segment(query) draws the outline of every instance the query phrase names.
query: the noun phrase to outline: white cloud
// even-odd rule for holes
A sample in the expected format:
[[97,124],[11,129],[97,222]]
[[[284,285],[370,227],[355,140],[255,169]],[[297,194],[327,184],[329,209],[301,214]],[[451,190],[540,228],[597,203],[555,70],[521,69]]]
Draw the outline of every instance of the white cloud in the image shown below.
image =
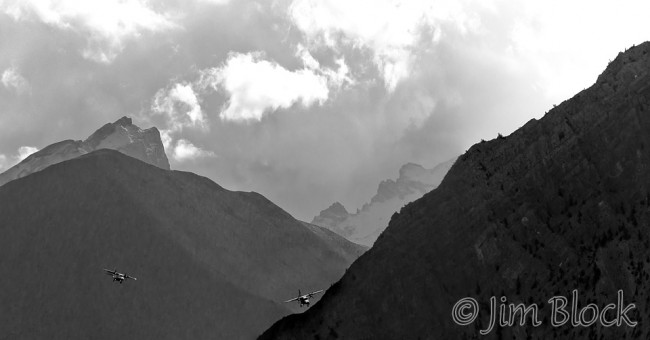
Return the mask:
[[[374,62],[381,72],[387,89],[392,91],[401,80],[409,76],[412,70],[415,49],[421,41],[423,29],[428,27],[434,29],[434,41],[441,38],[442,23],[451,23],[462,34],[479,30],[481,25],[478,16],[464,8],[464,2],[420,0],[358,0],[354,1],[342,0],[323,1],[319,0],[294,0],[288,8],[288,14],[295,24],[306,36],[311,44],[338,49],[340,42],[337,36],[342,33],[345,37],[344,42],[371,49],[374,55]],[[480,3],[480,8],[488,5]]]
[[21,146],[14,155],[10,155],[0,154],[0,173],[12,167],[26,158],[30,155],[40,150],[35,147],[25,146]]
[[30,155],[38,151],[39,151],[39,149],[35,147],[25,146],[20,146],[18,150],[18,160],[19,162],[23,160],[29,156]]
[[158,32],[178,27],[168,16],[157,12],[147,6],[147,2],[138,0],[7,0],[0,3],[0,10],[18,21],[36,19],[44,23],[61,29],[84,33],[89,33],[87,46],[83,53],[84,57],[101,62],[111,62],[122,51],[124,39],[139,37],[143,31]]
[[197,127],[203,129],[207,129],[207,121],[200,105],[200,101],[191,84],[185,83],[177,83],[169,88],[160,89],[156,94],[152,104],[152,112],[167,115],[168,121],[169,129],[173,131],[179,131],[186,127]]
[[569,1],[550,0],[542,2],[531,1],[519,6],[514,27],[509,34],[512,55],[535,68],[542,79],[539,85],[549,97],[561,100],[569,97],[593,83],[606,66],[608,60],[613,60],[617,53],[631,46],[648,40],[650,28],[646,13],[650,13],[650,2],[639,0],[623,0],[615,2],[580,0]]
[[304,67],[316,73],[327,77],[329,85],[334,87],[339,88],[345,84],[351,85],[355,83],[353,79],[349,75],[349,69],[343,57],[339,58],[335,62],[338,66],[338,70],[322,67],[321,65],[302,44],[298,44],[296,51],[296,56],[302,60]]
[[189,160],[193,160],[198,158],[211,157],[217,157],[213,152],[204,150],[194,145],[190,142],[184,139],[179,139],[173,149],[173,153],[172,155],[175,160],[181,162]]
[[280,108],[288,108],[299,102],[306,107],[316,103],[321,104],[328,99],[329,93],[327,77],[316,73],[313,69],[306,68],[294,71],[289,71],[276,63],[261,59],[261,54],[251,53],[246,54],[232,53],[223,66],[203,71],[199,83],[202,88],[211,87],[217,90],[223,89],[230,97],[220,114],[221,119],[236,121],[260,121],[266,112],[276,110]]
[[231,1],[229,0],[198,0],[198,2],[208,3],[218,5],[225,5],[229,3]]
[[320,69],[320,64],[302,44],[299,44],[296,49],[296,56],[297,56],[303,61],[303,65],[307,68],[311,70],[316,70]]
[[172,135],[171,137],[172,131],[167,129],[162,129],[161,131],[160,129],[161,140],[163,144],[165,150],[167,151],[171,145],[173,140],[173,139]]
[[27,80],[20,74],[16,68],[8,68],[3,72],[0,80],[5,87],[6,88],[15,90],[19,94],[23,94],[31,92],[31,86]]
[[3,154],[0,154],[0,173],[3,172],[10,167],[10,163],[7,156]]

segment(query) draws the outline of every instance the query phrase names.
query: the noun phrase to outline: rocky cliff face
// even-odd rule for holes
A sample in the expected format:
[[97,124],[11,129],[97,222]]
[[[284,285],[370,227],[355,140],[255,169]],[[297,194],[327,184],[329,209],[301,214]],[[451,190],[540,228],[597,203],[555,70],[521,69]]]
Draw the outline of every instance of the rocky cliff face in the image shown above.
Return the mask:
[[[474,145],[454,165],[438,188],[404,208],[395,216],[373,247],[354,263],[341,280],[327,292],[320,302],[306,313],[285,318],[264,334],[261,339],[578,339],[648,339],[650,333],[650,170],[650,43],[644,43],[621,54],[611,63],[593,86],[553,109],[540,120],[532,120],[509,136]],[[604,327],[599,323],[588,327],[566,325],[557,327],[551,325],[551,307],[548,300],[555,296],[566,296],[572,304],[572,290],[577,290],[579,309],[593,302],[599,309],[616,302],[619,289],[624,293],[624,306],[633,302],[637,306],[627,315],[639,325]],[[500,305],[502,296],[509,303],[539,306],[539,327],[534,327],[529,317],[526,325],[498,326],[486,336],[480,336],[479,329],[488,329],[490,300],[493,296]],[[477,320],[461,327],[452,320],[453,305],[465,296],[477,299],[479,312]],[[606,318],[613,319],[617,314],[610,311]]]
[[132,124],[131,118],[123,117],[113,123],[109,123],[105,125],[83,141],[68,140],[52,144],[29,156],[21,162],[0,175],[0,186],[15,179],[20,178],[41,170],[49,166],[103,148],[116,150],[133,157],[166,170],[171,169],[161,140],[159,131],[154,127],[143,130]]
[[395,180],[390,179],[382,181],[379,185],[376,194],[371,198],[370,202],[365,204],[354,214],[349,213],[338,201],[312,219],[312,223],[329,229],[348,239],[353,242],[367,246],[371,246],[387,225],[391,215],[407,204],[421,197],[427,192],[435,188],[440,182],[452,165],[455,159],[437,165],[432,169],[426,169],[420,165],[412,163],[404,164],[399,171],[399,177]]

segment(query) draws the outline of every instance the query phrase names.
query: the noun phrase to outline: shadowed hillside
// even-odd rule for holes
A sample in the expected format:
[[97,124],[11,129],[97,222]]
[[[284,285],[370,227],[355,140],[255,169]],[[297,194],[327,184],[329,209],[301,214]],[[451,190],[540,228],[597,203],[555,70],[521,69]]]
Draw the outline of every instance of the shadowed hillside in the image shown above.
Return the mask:
[[[45,338],[72,339],[250,339],[290,310],[281,301],[293,296],[298,289],[326,288],[340,277],[350,263],[364,249],[330,233],[325,237],[311,230],[259,194],[227,191],[206,178],[189,173],[163,170],[112,150],[101,150],[48,167],[37,173],[9,182],[0,188],[0,272],[7,274],[0,284],[1,334],[10,338],[24,339]],[[138,280],[115,284],[102,268],[114,269],[135,276]]]
[[[453,166],[439,187],[395,214],[386,230],[371,249],[355,262],[340,281],[308,312],[283,318],[259,339],[647,339],[650,335],[650,186],[650,43],[645,43],[618,55],[592,87],[553,109],[539,121],[532,120],[509,136],[474,145]],[[579,307],[593,302],[600,307],[617,302],[617,289],[624,292],[625,304],[636,303],[636,309],[627,315],[640,323],[636,326],[551,327],[548,300],[555,295],[570,296],[573,289],[579,290]],[[487,328],[489,299],[506,296],[508,302],[540,305],[541,326],[498,327],[485,337],[478,330]],[[452,306],[463,297],[474,297],[482,313],[472,325],[460,326],[451,321]]]

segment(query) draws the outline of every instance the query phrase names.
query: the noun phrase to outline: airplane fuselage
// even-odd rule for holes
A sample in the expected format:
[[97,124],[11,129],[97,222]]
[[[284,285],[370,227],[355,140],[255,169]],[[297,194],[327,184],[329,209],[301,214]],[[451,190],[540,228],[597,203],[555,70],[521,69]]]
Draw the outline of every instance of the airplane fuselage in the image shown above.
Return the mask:
[[128,275],[124,273],[120,273],[115,270],[104,269],[105,273],[111,276],[114,282],[116,281],[120,283],[122,283],[127,279],[137,280],[136,278]]

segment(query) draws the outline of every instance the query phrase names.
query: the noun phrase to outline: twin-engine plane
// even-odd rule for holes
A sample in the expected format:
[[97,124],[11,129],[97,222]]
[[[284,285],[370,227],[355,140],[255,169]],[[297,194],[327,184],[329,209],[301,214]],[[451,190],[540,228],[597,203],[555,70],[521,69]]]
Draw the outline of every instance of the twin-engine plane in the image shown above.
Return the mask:
[[122,284],[124,280],[129,279],[137,280],[137,278],[130,276],[126,274],[117,272],[116,270],[112,270],[104,269],[107,275],[112,275],[113,281],[117,281],[121,284]]
[[316,294],[323,292],[325,290],[320,290],[309,293],[302,295],[300,289],[299,292],[298,297],[285,301],[285,303],[291,302],[294,301],[299,301],[301,308],[304,304],[305,305],[309,308],[310,301],[308,300]]

